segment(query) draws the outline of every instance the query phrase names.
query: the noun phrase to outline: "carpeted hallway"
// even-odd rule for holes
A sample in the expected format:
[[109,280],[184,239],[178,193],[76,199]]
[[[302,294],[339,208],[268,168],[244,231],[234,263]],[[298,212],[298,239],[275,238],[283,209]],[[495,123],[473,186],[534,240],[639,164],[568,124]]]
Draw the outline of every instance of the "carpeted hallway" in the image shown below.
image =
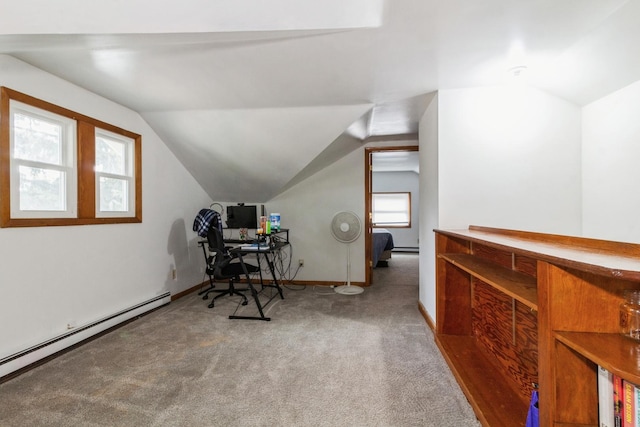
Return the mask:
[[[289,286],[285,290],[285,300],[276,300],[266,308],[272,322],[226,319],[238,306],[239,298],[222,298],[212,310],[195,294],[191,294],[24,374],[0,385],[0,426],[275,426],[480,426],[433,341],[433,336],[417,308],[418,288],[416,255],[405,260],[392,259],[386,269],[374,272],[375,284],[357,296],[337,295],[330,288]],[[250,303],[244,310],[249,315],[253,309]]]

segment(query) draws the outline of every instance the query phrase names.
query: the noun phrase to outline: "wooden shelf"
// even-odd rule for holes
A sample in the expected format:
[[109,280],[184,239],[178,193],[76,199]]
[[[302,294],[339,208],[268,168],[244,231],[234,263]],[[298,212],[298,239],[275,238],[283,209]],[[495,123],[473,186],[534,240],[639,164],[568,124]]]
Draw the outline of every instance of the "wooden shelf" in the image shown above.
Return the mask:
[[456,253],[445,253],[438,256],[467,272],[473,276],[494,287],[522,303],[533,310],[538,311],[538,302],[536,279],[532,277],[516,271],[497,266],[493,263],[470,254]]
[[615,242],[575,237],[473,226],[469,226],[469,230],[434,230],[438,233],[471,242],[478,243],[500,249],[511,251],[556,265],[589,272],[603,276],[636,281],[640,281],[640,244]]
[[519,398],[517,393],[508,385],[509,381],[505,380],[501,371],[485,357],[485,352],[480,349],[475,339],[470,336],[436,335],[436,342],[480,421],[486,426],[499,427],[516,427],[525,425],[528,409],[528,403]]
[[555,332],[555,338],[570,348],[613,373],[618,375],[635,384],[640,384],[640,342],[635,341],[620,334],[608,333],[566,332]]
[[640,384],[640,342],[618,333],[618,310],[624,289],[640,289],[640,244],[614,242],[559,235],[471,226],[466,230],[436,230],[436,342],[484,427],[524,425],[532,382],[539,383],[540,425],[559,427],[598,426],[598,398],[597,365],[635,384]]
[[484,427],[521,425],[525,422],[532,381],[539,384],[540,426],[598,426],[598,408],[597,365],[635,384],[640,385],[640,343],[618,333],[618,309],[626,289],[640,290],[640,244],[614,242],[548,234],[470,226],[468,230],[436,230],[436,340],[446,360]]

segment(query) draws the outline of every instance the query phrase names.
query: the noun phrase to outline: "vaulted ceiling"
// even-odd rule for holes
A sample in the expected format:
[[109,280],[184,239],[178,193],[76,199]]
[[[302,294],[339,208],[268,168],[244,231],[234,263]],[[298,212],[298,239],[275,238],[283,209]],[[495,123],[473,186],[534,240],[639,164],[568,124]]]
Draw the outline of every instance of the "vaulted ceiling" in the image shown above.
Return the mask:
[[636,0],[260,0],[183,0],[177,3],[148,0],[97,2],[82,0],[19,0],[0,6],[0,53],[8,54],[139,112],[214,200],[263,202],[357,148],[373,136],[414,134],[425,107],[436,90],[503,84],[512,68],[525,66],[528,83],[581,106],[640,79],[640,2]]

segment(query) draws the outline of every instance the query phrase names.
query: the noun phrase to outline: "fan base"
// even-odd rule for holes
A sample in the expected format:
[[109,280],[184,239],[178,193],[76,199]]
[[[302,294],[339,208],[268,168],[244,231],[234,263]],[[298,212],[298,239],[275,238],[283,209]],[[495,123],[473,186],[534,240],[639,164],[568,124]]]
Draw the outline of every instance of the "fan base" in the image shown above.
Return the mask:
[[345,285],[341,286],[334,287],[334,291],[339,294],[346,295],[354,295],[359,294],[364,292],[364,289],[362,287],[351,285]]

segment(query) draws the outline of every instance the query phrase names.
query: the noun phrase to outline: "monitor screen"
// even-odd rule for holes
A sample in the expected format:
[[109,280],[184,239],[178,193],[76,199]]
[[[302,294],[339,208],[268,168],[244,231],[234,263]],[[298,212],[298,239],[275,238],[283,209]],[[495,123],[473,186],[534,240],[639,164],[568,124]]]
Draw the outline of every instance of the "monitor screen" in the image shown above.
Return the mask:
[[256,206],[235,205],[226,207],[227,216],[226,227],[235,229],[240,228],[257,229],[257,210]]

